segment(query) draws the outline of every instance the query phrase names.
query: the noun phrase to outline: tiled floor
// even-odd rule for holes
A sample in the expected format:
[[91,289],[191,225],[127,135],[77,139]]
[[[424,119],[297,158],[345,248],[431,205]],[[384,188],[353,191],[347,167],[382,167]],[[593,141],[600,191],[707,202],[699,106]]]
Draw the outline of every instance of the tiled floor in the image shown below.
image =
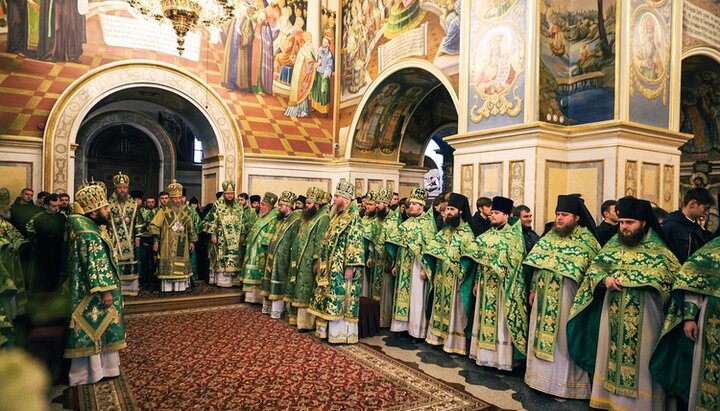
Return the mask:
[[415,364],[425,373],[435,378],[464,386],[467,391],[481,399],[504,409],[550,410],[555,411],[576,410],[585,410],[589,409],[587,401],[567,400],[557,398],[535,391],[523,383],[524,368],[508,372],[477,366],[474,361],[465,356],[447,354],[440,348],[431,346],[406,335],[386,332],[381,335],[361,340],[367,344],[378,347],[386,354],[399,360]]

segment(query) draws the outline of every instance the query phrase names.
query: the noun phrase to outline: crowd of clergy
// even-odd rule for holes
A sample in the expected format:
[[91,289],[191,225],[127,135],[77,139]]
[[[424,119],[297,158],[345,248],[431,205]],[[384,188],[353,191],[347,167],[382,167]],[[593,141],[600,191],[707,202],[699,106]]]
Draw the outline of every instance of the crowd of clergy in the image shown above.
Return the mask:
[[[182,185],[174,181],[156,198],[142,198],[129,192],[129,177],[119,172],[109,199],[105,185],[91,180],[77,190],[73,204],[67,195],[45,194],[42,209],[34,204],[32,190],[24,189],[12,205],[8,191],[0,187],[0,346],[21,345],[35,318],[46,316],[51,307],[68,310],[64,356],[71,359],[68,373],[70,386],[92,383],[119,374],[119,351],[125,347],[122,295],[137,295],[142,282],[160,292],[187,292],[197,275],[198,258],[208,263],[208,283],[218,287],[240,287],[245,303],[262,305],[261,312],[337,345],[358,342],[362,297],[379,307],[379,325],[393,333],[402,333],[455,355],[470,356],[478,365],[508,371],[524,366],[526,383],[534,389],[561,398],[589,400],[590,407],[616,410],[720,409],[720,239],[704,228],[704,220],[715,202],[707,188],[692,188],[685,193],[681,209],[668,214],[642,199],[627,197],[602,203],[602,221],[598,226],[580,195],[559,195],[554,218],[539,237],[532,229],[532,210],[505,197],[478,198],[473,216],[467,196],[454,192],[444,193],[430,202],[425,190],[416,188],[404,199],[384,187],[357,198],[353,185],[342,179],[332,194],[316,186],[299,196],[289,191],[261,196],[236,195],[234,181],[224,182],[215,202],[202,208],[186,202]],[[195,249],[201,235],[208,239],[203,252]]]

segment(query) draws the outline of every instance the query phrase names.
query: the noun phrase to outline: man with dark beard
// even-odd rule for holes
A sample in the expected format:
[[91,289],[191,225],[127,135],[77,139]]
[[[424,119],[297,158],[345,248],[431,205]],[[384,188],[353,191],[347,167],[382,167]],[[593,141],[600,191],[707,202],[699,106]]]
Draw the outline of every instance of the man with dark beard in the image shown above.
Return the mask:
[[42,293],[51,293],[59,290],[63,265],[63,240],[66,216],[60,212],[61,201],[56,194],[50,194],[44,198],[45,206],[45,211],[34,216],[27,224],[26,230],[32,243],[32,279],[29,285],[29,294]]
[[264,195],[260,204],[258,219],[250,229],[247,238],[246,254],[245,256],[242,274],[243,290],[245,293],[245,301],[251,303],[263,303],[263,298],[261,292],[262,279],[266,263],[266,252],[267,248],[279,222],[277,217],[278,211],[275,205],[278,198],[274,193],[266,192]]
[[126,347],[123,314],[123,305],[118,266],[115,261],[111,241],[104,230],[99,229],[101,225],[108,225],[109,212],[104,185],[88,184],[79,189],[75,195],[76,202],[84,214],[73,214],[68,216],[65,237],[67,253],[66,272],[69,276],[67,283],[70,297],[71,313],[70,330],[67,334],[64,357],[72,359],[69,375],[69,385],[93,384],[104,378],[118,376],[120,371],[120,359],[118,351]]
[[262,313],[270,314],[272,319],[281,319],[285,311],[285,292],[288,272],[290,264],[290,254],[292,243],[296,240],[302,211],[293,209],[296,199],[296,195],[289,191],[283,191],[278,201],[278,212],[277,216],[279,223],[269,242],[262,284],[263,308]]
[[368,267],[372,273],[372,280],[370,294],[373,299],[380,302],[380,327],[389,328],[391,323],[394,279],[390,272],[391,267],[385,246],[385,242],[389,235],[397,229],[399,222],[395,212],[389,209],[392,198],[392,192],[386,188],[380,188],[376,194],[376,204],[375,217],[372,223],[372,235],[366,238],[370,243],[371,252],[367,262]]
[[524,356],[526,352],[527,314],[525,303],[525,282],[522,270],[522,260],[525,255],[525,250],[521,222],[516,219],[510,220],[514,200],[496,195],[491,201],[490,228],[471,242],[463,254],[462,263],[468,258],[475,264],[469,264],[467,276],[474,279],[473,294],[476,298],[472,320],[472,334],[469,357],[476,360],[477,365],[511,371]]
[[229,287],[241,285],[240,276],[242,259],[244,252],[244,240],[249,228],[247,214],[253,213],[241,205],[235,198],[235,181],[229,180],[222,183],[223,193],[221,197],[217,199],[202,223],[202,230],[210,235],[210,244],[208,249],[209,267],[209,284],[216,284],[220,287]]
[[555,224],[551,231],[539,240],[522,263],[534,271],[530,288],[529,303],[532,308],[530,316],[527,360],[526,383],[536,390],[560,397],[574,399],[588,399],[590,395],[590,379],[588,374],[573,362],[568,353],[566,327],[571,306],[578,288],[588,267],[600,249],[595,223],[583,200],[577,196],[560,195],[557,200]]
[[424,259],[427,269],[426,273],[431,279],[433,286],[432,310],[426,340],[431,345],[442,346],[445,352],[467,355],[467,335],[469,328],[468,314],[472,308],[472,276],[466,276],[460,264],[460,258],[466,246],[473,241],[474,235],[468,223],[471,217],[468,200],[464,195],[457,193],[450,193],[443,215],[445,224],[442,230],[436,234],[424,251]]
[[375,253],[375,246],[374,241],[379,237],[379,227],[377,223],[377,192],[373,190],[361,198],[364,205],[364,214],[361,215],[361,222],[363,230],[363,236],[365,240],[365,255],[366,267],[363,274],[361,295],[364,297],[372,297],[372,288],[374,271],[373,264],[373,257]]
[[179,292],[186,291],[190,286],[190,278],[192,274],[192,267],[190,261],[190,254],[194,249],[194,244],[198,239],[191,211],[184,203],[182,193],[182,185],[173,180],[168,189],[170,204],[158,212],[148,226],[148,231],[153,237],[153,250],[159,254],[159,265],[157,275],[161,282],[161,292]]
[[290,253],[290,266],[286,285],[285,300],[288,305],[288,320],[291,325],[296,325],[299,330],[311,330],[315,328],[315,316],[308,313],[308,307],[312,298],[315,287],[315,279],[319,266],[320,253],[330,220],[329,205],[323,203],[324,191],[316,187],[312,187],[307,190],[305,203],[305,207],[302,211],[302,217],[296,238],[292,245]]
[[129,195],[129,176],[120,172],[113,177],[115,191],[109,199],[110,214],[108,230],[118,262],[122,284],[122,291],[124,295],[136,296],[139,291],[139,277],[136,250],[140,245],[142,223],[141,216],[136,203]]
[[332,218],[323,241],[317,277],[317,285],[308,312],[317,317],[316,337],[323,339],[327,338],[330,343],[354,344],[358,342],[358,324],[362,269],[364,264],[362,228],[356,204],[352,201],[354,194],[354,185],[342,179],[337,185],[332,210]]
[[585,273],[573,303],[567,328],[568,349],[574,362],[591,374],[593,379],[590,406],[595,408],[641,410],[662,410],[665,406],[665,394],[658,382],[653,380],[649,370],[649,360],[660,335],[663,322],[663,308],[669,297],[674,275],[680,268],[680,264],[666,244],[663,231],[654,216],[649,201],[626,197],[618,200],[616,207],[619,218],[619,232],[602,248]]

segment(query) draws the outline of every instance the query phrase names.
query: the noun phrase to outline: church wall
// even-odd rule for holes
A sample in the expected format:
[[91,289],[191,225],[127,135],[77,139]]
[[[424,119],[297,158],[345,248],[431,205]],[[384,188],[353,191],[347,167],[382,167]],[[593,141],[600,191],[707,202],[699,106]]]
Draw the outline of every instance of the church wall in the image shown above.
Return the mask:
[[42,147],[36,139],[19,137],[0,136],[0,167],[1,185],[9,190],[12,202],[20,194],[20,190],[26,187],[32,188],[36,193],[42,190],[40,183],[42,175]]

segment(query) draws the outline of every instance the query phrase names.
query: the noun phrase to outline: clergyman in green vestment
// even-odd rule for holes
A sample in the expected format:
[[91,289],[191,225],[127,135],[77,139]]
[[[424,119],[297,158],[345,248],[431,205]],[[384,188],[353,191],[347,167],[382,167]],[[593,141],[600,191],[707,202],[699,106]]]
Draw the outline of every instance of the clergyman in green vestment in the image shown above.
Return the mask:
[[531,387],[542,392],[560,397],[574,399],[589,399],[591,391],[590,375],[571,360],[568,352],[566,327],[571,307],[578,288],[589,265],[600,249],[594,220],[580,197],[569,195],[560,195],[557,202],[555,223],[552,229],[538,241],[522,263],[534,270],[529,301],[532,307],[530,317],[527,360],[525,382]]
[[322,244],[321,257],[314,295],[307,312],[317,317],[316,336],[323,339],[327,338],[330,343],[358,343],[358,327],[359,305],[364,252],[363,233],[357,206],[353,199],[355,186],[342,179],[336,187],[331,220]]
[[285,309],[285,295],[286,285],[290,264],[290,255],[292,243],[297,240],[297,235],[300,222],[301,210],[292,211],[297,197],[293,192],[283,191],[278,201],[278,212],[277,216],[279,223],[271,239],[268,247],[261,294],[263,295],[263,313],[269,313],[273,319],[282,319]]
[[277,217],[278,211],[275,205],[277,201],[277,196],[270,192],[266,192],[262,198],[258,218],[248,233],[245,259],[243,269],[243,290],[245,293],[245,302],[254,303],[263,303],[263,298],[261,292],[262,279],[266,263],[266,252],[279,221]]
[[472,288],[473,280],[472,276],[467,276],[461,266],[460,260],[466,246],[475,239],[468,222],[471,217],[467,196],[457,193],[451,193],[443,215],[444,226],[427,246],[424,251],[424,260],[430,272],[432,287],[432,301],[430,321],[426,341],[432,345],[442,346],[445,352],[466,355],[471,325],[473,303]]
[[136,296],[139,291],[139,275],[136,250],[140,245],[142,226],[141,215],[138,211],[137,204],[129,195],[129,177],[121,172],[113,177],[115,191],[109,199],[110,216],[108,229],[117,258],[122,284],[123,295]]
[[65,358],[72,358],[69,379],[69,386],[95,383],[106,377],[118,376],[120,359],[118,351],[126,347],[123,317],[123,305],[118,266],[113,254],[113,247],[105,229],[108,222],[109,212],[104,185],[86,184],[75,193],[76,201],[83,213],[69,216],[66,223],[65,242],[67,249],[67,285],[69,290],[71,306],[70,322],[65,347]]
[[377,204],[376,200],[377,194],[376,190],[371,190],[363,197],[364,213],[361,218],[361,223],[363,231],[364,244],[365,254],[364,259],[366,264],[362,278],[362,285],[361,296],[372,298],[372,287],[374,280],[374,269],[372,265],[375,252],[375,246],[374,239],[378,237],[378,224],[376,224]]
[[[407,331],[410,336],[421,339],[426,339],[428,321],[426,313],[429,294],[431,287],[428,274],[430,270],[425,264],[423,254],[427,245],[434,237],[437,231],[432,210],[423,211],[427,197],[427,192],[423,189],[417,188],[412,191],[408,200],[409,204],[407,208],[408,219],[401,223],[397,229],[390,233],[385,243],[392,274],[395,280],[393,298],[391,325],[390,330],[394,332],[402,332]],[[400,216],[401,211],[398,207],[395,213]]]
[[7,345],[14,346],[15,336],[12,322],[18,314],[24,314],[27,297],[25,286],[25,279],[19,253],[20,247],[27,242],[20,232],[14,227],[10,220],[10,194],[6,188],[0,188],[0,348]]
[[288,320],[291,325],[296,325],[299,330],[311,330],[315,328],[315,316],[308,313],[308,308],[314,292],[316,276],[319,267],[320,255],[330,219],[329,205],[325,197],[326,191],[316,187],[311,187],[307,190],[305,203],[297,236],[291,247],[290,264],[286,286],[285,299],[288,304]]
[[720,237],[716,237],[689,257],[674,280],[671,296],[671,304],[664,322],[662,336],[656,348],[650,363],[650,368],[654,378],[665,388],[667,394],[680,397],[687,403],[689,410],[716,410],[720,408]]
[[665,410],[665,394],[661,385],[652,378],[649,368],[651,354],[661,334],[664,315],[663,308],[669,299],[674,275],[680,270],[680,263],[666,244],[663,231],[654,216],[649,202],[625,196],[615,205],[619,216],[619,232],[603,247],[590,265],[581,282],[572,307],[567,327],[568,348],[573,361],[592,375],[591,407],[607,409],[650,410]]
[[527,342],[526,338],[527,332],[526,288],[522,268],[522,261],[525,255],[525,248],[521,221],[516,219],[510,220],[514,201],[508,198],[497,196],[492,199],[490,221],[491,228],[482,233],[468,246],[463,254],[463,263],[468,263],[467,258],[475,264],[468,264],[468,276],[474,279],[473,294],[476,298],[472,320],[472,333],[469,356],[479,365],[510,371],[526,353]]
[[190,286],[190,279],[192,275],[192,267],[190,261],[190,255],[198,238],[192,215],[194,211],[185,205],[182,198],[183,186],[174,180],[168,186],[170,202],[167,206],[158,211],[148,226],[148,230],[153,238],[153,250],[158,253],[158,265],[157,276],[161,283],[160,288],[162,292],[179,292],[186,291]]
[[212,208],[203,221],[203,230],[211,235],[208,251],[208,256],[210,261],[209,283],[224,287],[240,286],[241,282],[240,274],[242,266],[242,259],[245,237],[249,228],[246,217],[250,213],[254,214],[253,210],[247,211],[235,197],[235,181],[229,180],[222,183],[223,195],[215,201]]

